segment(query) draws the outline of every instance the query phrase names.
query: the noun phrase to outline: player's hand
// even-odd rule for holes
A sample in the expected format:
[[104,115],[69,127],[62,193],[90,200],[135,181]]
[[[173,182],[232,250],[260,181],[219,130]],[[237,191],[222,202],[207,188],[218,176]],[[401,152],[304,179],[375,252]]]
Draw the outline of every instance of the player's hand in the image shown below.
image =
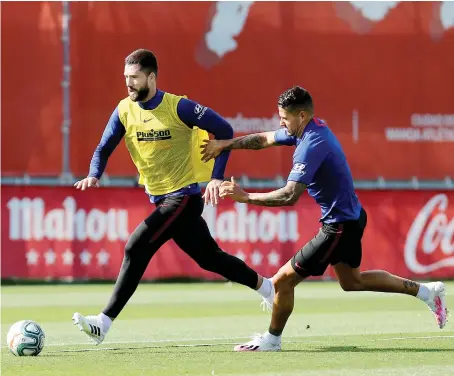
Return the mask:
[[99,182],[97,178],[93,177],[87,177],[79,181],[77,181],[74,185],[74,187],[83,191],[88,188],[91,187],[99,188]]
[[217,205],[219,202],[219,189],[223,181],[218,179],[212,179],[207,185],[203,197],[205,201],[206,206],[209,202],[213,206]]
[[225,140],[208,140],[206,139],[201,141],[205,144],[200,145],[202,157],[202,162],[207,162],[212,159],[215,158],[222,152],[225,145]]
[[234,177],[231,177],[231,181],[225,181],[221,184],[220,191],[220,197],[223,198],[228,196],[229,197],[235,201],[245,203],[247,203],[249,197],[247,192],[245,192],[235,180]]

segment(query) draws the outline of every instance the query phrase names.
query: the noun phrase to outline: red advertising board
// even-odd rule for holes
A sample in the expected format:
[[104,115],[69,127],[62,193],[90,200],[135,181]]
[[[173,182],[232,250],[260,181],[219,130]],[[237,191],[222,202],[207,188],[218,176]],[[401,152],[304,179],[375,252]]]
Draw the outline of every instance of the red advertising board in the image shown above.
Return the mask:
[[[100,188],[82,192],[69,188],[17,187],[2,187],[2,259],[1,272],[3,278],[34,278],[115,279],[121,264],[125,242],[132,231],[154,208],[141,189]],[[454,278],[454,192],[410,191],[406,192],[386,191],[361,191],[358,196],[368,213],[368,225],[364,237],[362,270],[381,269],[406,277],[419,278]],[[204,216],[214,237],[224,250],[241,258],[260,273],[270,277],[307,241],[318,231],[320,211],[312,200],[305,194],[294,207],[270,208],[235,203],[228,199],[222,201],[218,207],[205,206]],[[183,277],[216,279],[220,276],[202,270],[170,240],[156,254],[145,273],[144,279]],[[325,276],[332,276],[332,270],[328,269]]]

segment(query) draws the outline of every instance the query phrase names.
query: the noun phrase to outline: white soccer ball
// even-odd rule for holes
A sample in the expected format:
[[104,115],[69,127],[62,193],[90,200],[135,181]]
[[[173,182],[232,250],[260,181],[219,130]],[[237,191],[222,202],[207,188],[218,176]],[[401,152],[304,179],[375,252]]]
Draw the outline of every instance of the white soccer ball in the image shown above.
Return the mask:
[[7,335],[7,345],[12,353],[17,356],[36,356],[41,352],[44,346],[45,336],[44,332],[40,326],[36,322],[29,320],[23,320],[13,324],[10,328]]

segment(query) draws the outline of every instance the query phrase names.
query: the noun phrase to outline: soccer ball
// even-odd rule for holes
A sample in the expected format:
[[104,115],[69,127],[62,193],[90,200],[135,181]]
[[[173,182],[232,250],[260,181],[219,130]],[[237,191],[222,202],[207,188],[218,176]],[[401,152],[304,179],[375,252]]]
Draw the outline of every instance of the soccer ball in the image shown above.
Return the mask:
[[41,352],[44,346],[45,336],[44,332],[40,326],[36,322],[29,320],[25,320],[14,323],[9,330],[7,336],[7,345],[12,353],[17,356],[36,356]]

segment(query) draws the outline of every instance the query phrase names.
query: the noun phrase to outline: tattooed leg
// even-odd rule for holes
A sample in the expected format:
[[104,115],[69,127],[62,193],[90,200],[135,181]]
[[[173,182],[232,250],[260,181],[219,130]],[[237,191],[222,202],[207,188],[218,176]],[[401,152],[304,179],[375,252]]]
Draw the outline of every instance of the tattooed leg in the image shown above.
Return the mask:
[[419,288],[419,283],[399,277],[388,272],[381,270],[374,270],[370,271],[366,271],[361,273],[361,282],[363,285],[365,291],[376,291],[394,293],[400,293],[415,296],[417,295]]
[[344,264],[338,264],[333,267],[339,280],[341,287],[346,291],[372,291],[379,292],[398,293],[416,296],[418,293],[420,283],[405,279],[382,270],[375,270],[360,272],[358,268],[352,268]]

